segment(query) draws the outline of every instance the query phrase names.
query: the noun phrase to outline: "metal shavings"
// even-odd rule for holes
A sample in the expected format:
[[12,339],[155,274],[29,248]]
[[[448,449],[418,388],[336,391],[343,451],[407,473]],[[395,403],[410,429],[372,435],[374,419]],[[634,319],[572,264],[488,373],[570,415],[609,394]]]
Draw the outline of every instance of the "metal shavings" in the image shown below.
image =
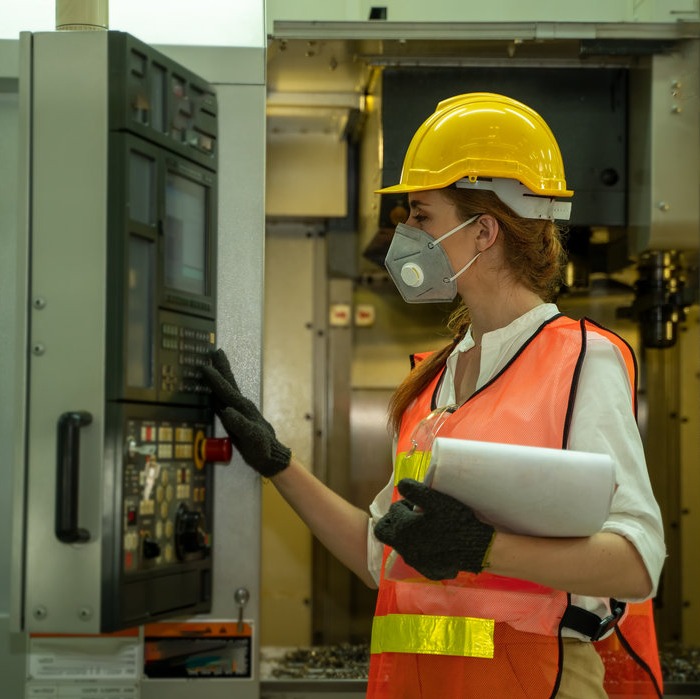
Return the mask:
[[367,679],[369,663],[369,646],[364,644],[357,645],[349,644],[342,644],[334,646],[316,646],[309,648],[300,648],[287,651],[284,656],[276,660],[272,672],[273,677],[280,679]]

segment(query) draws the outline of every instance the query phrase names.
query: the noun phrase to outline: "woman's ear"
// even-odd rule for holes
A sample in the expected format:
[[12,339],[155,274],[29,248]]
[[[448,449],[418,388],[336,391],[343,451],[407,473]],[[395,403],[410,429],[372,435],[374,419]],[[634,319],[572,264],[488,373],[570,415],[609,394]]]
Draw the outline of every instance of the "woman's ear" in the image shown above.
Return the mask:
[[477,220],[478,231],[476,241],[479,252],[483,252],[491,247],[496,242],[500,228],[497,219],[490,215],[484,214]]

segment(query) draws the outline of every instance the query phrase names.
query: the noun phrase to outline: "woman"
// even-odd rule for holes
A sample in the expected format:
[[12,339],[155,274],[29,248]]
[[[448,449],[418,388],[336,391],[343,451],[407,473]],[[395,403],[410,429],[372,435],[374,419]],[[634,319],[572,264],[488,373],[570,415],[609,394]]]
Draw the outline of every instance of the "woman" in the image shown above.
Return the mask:
[[[324,544],[369,585],[379,587],[368,688],[369,697],[605,697],[603,656],[608,666],[605,685],[612,696],[662,696],[649,599],[654,596],[665,552],[659,509],[652,495],[635,418],[635,364],[631,351],[621,339],[591,322],[566,319],[551,302],[559,285],[564,259],[555,218],[568,218],[570,204],[556,200],[568,196],[559,149],[546,123],[527,106],[501,95],[474,93],[443,101],[416,133],[407,151],[400,183],[381,192],[408,192],[410,213],[407,223],[398,225],[386,261],[388,271],[407,302],[444,301],[459,295],[464,305],[455,321],[456,340],[443,350],[419,361],[392,399],[390,420],[397,436],[393,478],[371,506],[371,517],[341,499],[308,473],[277,440],[272,428],[240,393],[222,352],[204,372],[214,390],[222,423],[247,462],[271,480]],[[441,418],[440,436],[607,453],[615,459],[617,484],[609,517],[599,533],[580,538],[541,538],[494,530],[465,505],[422,484],[423,470],[411,468],[416,434],[441,407],[452,406]],[[408,579],[395,576],[390,565],[398,554],[415,573]],[[616,638],[603,649],[599,637]]]

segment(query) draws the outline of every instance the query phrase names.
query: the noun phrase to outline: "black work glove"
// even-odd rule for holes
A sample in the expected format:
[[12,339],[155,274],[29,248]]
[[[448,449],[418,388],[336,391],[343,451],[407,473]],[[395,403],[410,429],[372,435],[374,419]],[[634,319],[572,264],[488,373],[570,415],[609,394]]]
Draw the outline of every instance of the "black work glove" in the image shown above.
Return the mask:
[[291,450],[277,440],[274,429],[264,418],[254,403],[242,395],[235,379],[228,360],[223,350],[219,349],[211,355],[211,366],[200,367],[202,375],[213,391],[215,410],[232,443],[249,465],[264,477],[270,477],[288,467],[291,457]]
[[405,562],[427,578],[434,580],[452,579],[461,571],[476,573],[482,572],[495,532],[494,528],[477,519],[471,508],[450,496],[432,489],[416,480],[405,478],[398,482],[398,491],[405,499],[393,503],[386,514],[375,524],[374,533],[381,542],[390,546],[400,554]]

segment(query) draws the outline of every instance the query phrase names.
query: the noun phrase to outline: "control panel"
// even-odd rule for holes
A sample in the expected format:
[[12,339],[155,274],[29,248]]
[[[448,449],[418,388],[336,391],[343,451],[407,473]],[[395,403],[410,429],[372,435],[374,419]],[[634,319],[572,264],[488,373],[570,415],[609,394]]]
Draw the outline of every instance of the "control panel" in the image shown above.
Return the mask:
[[205,439],[206,424],[176,423],[163,420],[128,420],[122,488],[123,492],[123,532],[124,570],[125,574],[167,566],[179,561],[207,557],[211,548],[211,534],[205,507],[209,486],[207,472],[201,459],[195,460],[195,444]]
[[110,424],[116,427],[110,441],[120,460],[114,471],[115,485],[113,503],[115,558],[105,561],[103,622],[109,627],[130,626],[177,613],[206,611],[211,603],[213,470],[210,462],[230,460],[230,442],[211,438],[210,416],[207,410],[177,407],[123,405],[112,407]]

